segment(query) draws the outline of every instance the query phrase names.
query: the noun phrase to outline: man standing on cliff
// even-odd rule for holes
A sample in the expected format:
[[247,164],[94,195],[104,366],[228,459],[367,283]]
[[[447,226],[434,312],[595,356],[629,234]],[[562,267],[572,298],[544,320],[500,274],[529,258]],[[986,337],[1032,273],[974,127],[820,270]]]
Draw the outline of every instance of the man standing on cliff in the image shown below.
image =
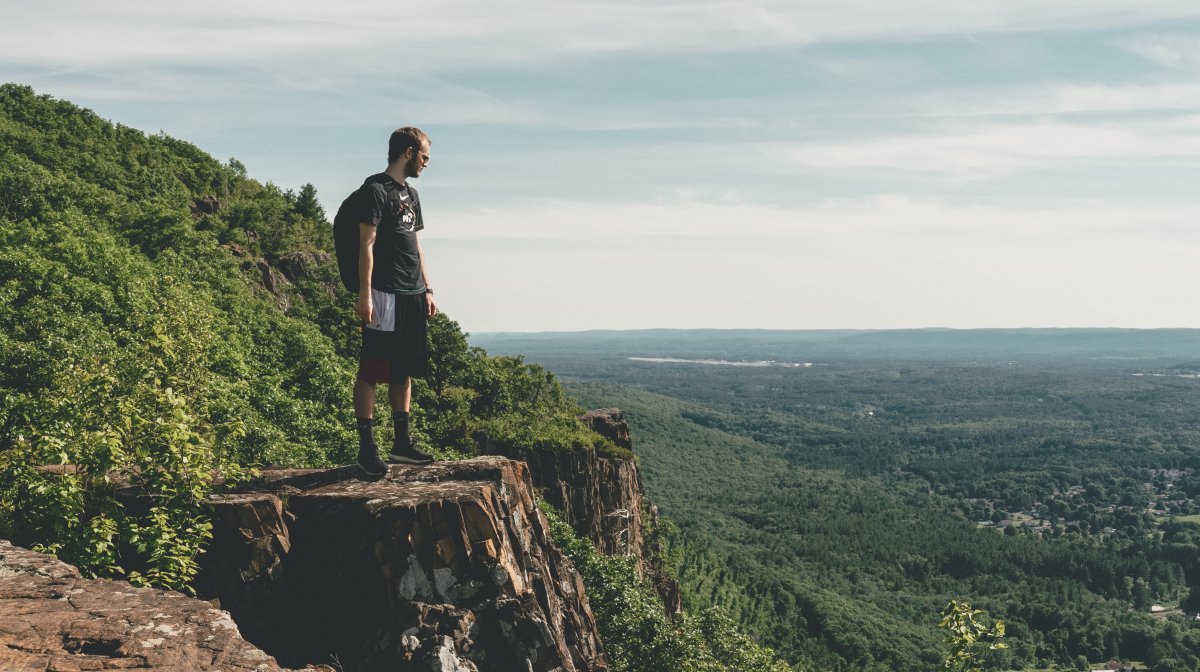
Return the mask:
[[418,194],[407,180],[418,177],[430,160],[430,142],[425,133],[413,126],[395,130],[389,140],[388,165],[384,172],[369,177],[355,196],[359,236],[357,313],[363,321],[359,370],[354,390],[354,403],[360,442],[357,463],[368,476],[380,476],[387,472],[387,464],[380,459],[373,432],[376,384],[387,384],[395,431],[393,445],[387,459],[392,463],[429,464],[434,458],[418,448],[410,434],[411,377],[427,375],[429,367],[427,320],[435,314],[436,306],[417,235],[424,227]]

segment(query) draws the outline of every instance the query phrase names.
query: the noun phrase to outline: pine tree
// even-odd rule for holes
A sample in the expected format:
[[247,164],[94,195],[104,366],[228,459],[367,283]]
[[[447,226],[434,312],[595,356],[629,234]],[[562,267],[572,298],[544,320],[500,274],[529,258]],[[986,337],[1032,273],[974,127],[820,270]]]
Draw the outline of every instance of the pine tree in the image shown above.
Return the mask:
[[319,220],[327,220],[326,214],[318,199],[315,187],[310,183],[306,183],[301,188],[297,198],[295,208],[297,213],[304,217]]

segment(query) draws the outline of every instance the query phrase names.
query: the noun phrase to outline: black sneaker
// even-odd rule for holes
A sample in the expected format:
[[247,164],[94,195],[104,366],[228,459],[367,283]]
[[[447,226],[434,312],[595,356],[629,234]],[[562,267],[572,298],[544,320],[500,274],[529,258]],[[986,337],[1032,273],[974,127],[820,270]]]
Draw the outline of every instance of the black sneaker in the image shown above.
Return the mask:
[[410,438],[407,445],[394,446],[388,457],[388,461],[392,463],[407,464],[415,464],[419,465],[432,463],[434,460],[433,456],[428,454],[417,448],[415,440]]
[[377,477],[386,474],[388,470],[388,465],[380,458],[376,445],[368,445],[360,448],[357,464],[367,476]]

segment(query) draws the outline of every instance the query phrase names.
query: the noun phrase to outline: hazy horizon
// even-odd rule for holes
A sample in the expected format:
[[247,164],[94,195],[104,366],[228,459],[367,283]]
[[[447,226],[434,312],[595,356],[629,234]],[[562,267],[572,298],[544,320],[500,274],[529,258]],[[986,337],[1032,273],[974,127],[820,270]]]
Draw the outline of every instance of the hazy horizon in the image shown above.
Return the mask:
[[676,331],[748,331],[785,332],[879,332],[902,331],[949,331],[956,332],[989,331],[1127,331],[1139,332],[1160,331],[1200,331],[1198,327],[1048,327],[960,327],[927,326],[923,327],[871,327],[857,328],[841,327],[819,328],[799,328],[727,327],[639,327],[619,329],[601,328],[570,330],[549,330],[527,331],[516,330],[486,331],[479,330],[471,331],[471,335],[514,334],[567,334],[597,332]]

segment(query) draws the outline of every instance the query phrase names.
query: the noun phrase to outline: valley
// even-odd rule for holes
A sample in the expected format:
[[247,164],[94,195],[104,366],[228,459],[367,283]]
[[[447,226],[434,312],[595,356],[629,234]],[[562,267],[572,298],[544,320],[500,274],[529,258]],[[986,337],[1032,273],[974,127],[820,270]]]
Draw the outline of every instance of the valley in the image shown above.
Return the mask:
[[[1195,359],[1194,334],[1056,332],[938,334],[943,347],[929,348],[919,332],[898,332],[890,339],[875,334],[856,352],[840,334],[752,332],[739,352],[736,333],[712,332],[534,335],[522,342],[514,335],[473,337],[491,352],[521,353],[557,372],[585,406],[621,406],[629,419],[649,494],[678,525],[684,552],[678,569],[689,609],[720,603],[750,631],[802,669],[867,670],[929,670],[938,664],[937,612],[950,599],[963,599],[1007,623],[1009,649],[995,652],[988,669],[1081,669],[1082,661],[1098,669],[1110,660],[1145,661],[1149,669],[1198,670],[1200,587],[1200,380],[1176,375],[1133,375],[1185,373]],[[701,360],[736,362],[813,362],[813,367],[698,365]]]

